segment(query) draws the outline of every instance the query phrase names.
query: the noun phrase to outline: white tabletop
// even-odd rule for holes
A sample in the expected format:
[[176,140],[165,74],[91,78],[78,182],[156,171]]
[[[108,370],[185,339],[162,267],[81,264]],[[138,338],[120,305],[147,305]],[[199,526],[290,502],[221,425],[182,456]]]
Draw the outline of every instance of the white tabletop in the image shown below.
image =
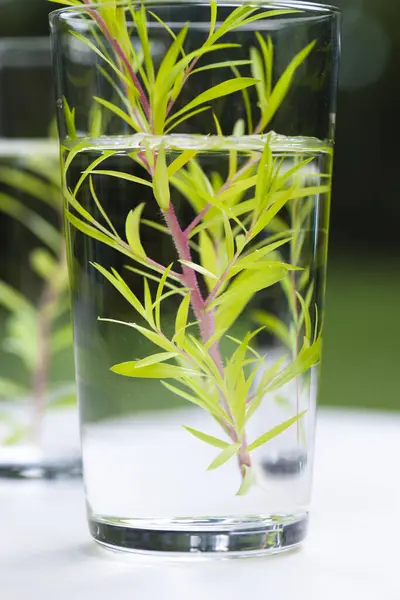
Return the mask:
[[397,570],[400,565],[400,415],[335,411],[320,411],[318,431],[313,504],[310,535],[302,549],[273,557],[236,560],[168,560],[106,552],[91,542],[86,526],[83,493],[81,483],[0,482],[0,600],[181,600],[250,600],[254,598],[281,600],[400,600],[400,577]]

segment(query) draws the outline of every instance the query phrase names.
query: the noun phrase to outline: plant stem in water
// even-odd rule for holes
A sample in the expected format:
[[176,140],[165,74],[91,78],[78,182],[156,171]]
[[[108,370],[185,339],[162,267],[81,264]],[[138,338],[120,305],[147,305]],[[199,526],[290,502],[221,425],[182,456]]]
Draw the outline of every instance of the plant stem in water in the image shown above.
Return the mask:
[[[184,264],[182,265],[183,277],[185,286],[191,289],[191,304],[196,318],[199,324],[200,331],[203,342],[205,343],[215,334],[215,319],[213,311],[206,311],[206,306],[205,301],[200,291],[195,271]],[[171,201],[167,210],[163,211],[163,215],[177,250],[180,260],[192,262],[192,258],[188,238],[188,234],[182,230]],[[243,477],[246,471],[246,467],[251,467],[251,459],[247,449],[246,435],[242,435],[241,448],[238,457],[240,470]],[[209,353],[222,376],[224,372],[223,363],[218,342],[216,342],[209,348]],[[236,443],[240,441],[238,434],[232,426],[227,425],[226,429],[233,442]],[[231,420],[232,416],[228,404],[225,398],[221,396],[221,404]]]

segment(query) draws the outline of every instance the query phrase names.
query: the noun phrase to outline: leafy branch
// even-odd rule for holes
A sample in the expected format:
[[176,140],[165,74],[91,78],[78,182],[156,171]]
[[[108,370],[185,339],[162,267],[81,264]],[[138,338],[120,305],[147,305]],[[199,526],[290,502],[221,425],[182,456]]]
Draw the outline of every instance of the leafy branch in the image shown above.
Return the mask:
[[[265,369],[265,359],[251,344],[266,326],[248,333],[241,341],[231,335],[231,328],[257,294],[276,284],[284,286],[302,269],[298,267],[298,240],[289,227],[274,239],[264,236],[282,210],[314,195],[329,192],[329,185],[306,186],[295,179],[296,168],[287,177],[273,154],[273,134],[260,136],[263,152],[250,151],[245,164],[239,165],[236,146],[229,148],[229,171],[225,181],[218,172],[208,176],[201,166],[200,151],[172,149],[177,157],[171,161],[171,148],[165,134],[202,111],[211,110],[214,100],[240,93],[244,97],[249,133],[260,135],[270,123],[287,94],[297,71],[315,47],[313,42],[296,55],[276,84],[272,86],[273,46],[271,39],[256,35],[260,50],[252,47],[248,60],[198,65],[205,55],[240,45],[223,42],[224,36],[247,24],[291,12],[286,10],[262,10],[249,4],[235,8],[223,23],[218,22],[217,2],[210,3],[210,26],[208,38],[198,49],[186,52],[187,24],[176,34],[155,14],[129,2],[125,8],[109,4],[81,13],[93,19],[110,45],[110,53],[81,34],[76,34],[117,76],[123,86],[117,95],[123,99],[123,108],[101,98],[93,99],[102,107],[129,124],[134,131],[153,135],[152,143],[143,135],[141,150],[129,156],[146,171],[145,178],[103,167],[117,152],[107,150],[83,172],[74,188],[69,187],[69,171],[72,164],[91,145],[89,140],[65,144],[64,191],[68,205],[67,218],[76,229],[123,254],[134,263],[127,267],[143,278],[143,297],[138,297],[119,273],[97,264],[93,265],[119,292],[146,324],[108,320],[132,328],[156,347],[156,354],[112,366],[113,373],[127,377],[159,379],[170,391],[207,411],[223,429],[226,439],[215,438],[197,430],[186,428],[195,437],[221,450],[209,468],[214,470],[237,455],[242,478],[239,494],[245,493],[254,481],[251,452],[300,421],[305,414],[299,412],[249,444],[245,428],[266,395],[295,380],[319,361],[320,336],[316,334],[311,340],[310,319],[306,302],[295,293],[290,302],[300,302],[302,313],[293,316],[298,334],[300,318],[306,327],[303,345],[293,353],[291,362],[281,361],[270,369]],[[124,240],[118,233],[100,202],[96,189],[96,176],[116,178],[151,190],[163,218],[162,224],[142,218],[144,204],[139,205],[127,215]],[[206,89],[182,108],[176,109],[176,102],[190,76],[210,68],[217,69],[232,68],[234,77]],[[172,239],[176,252],[176,261],[168,266],[158,263],[147,254],[141,235],[142,226],[150,226]],[[172,40],[157,69],[153,62],[148,27],[149,15],[165,28]],[[174,333],[169,335],[163,328],[162,310],[164,301],[172,296],[179,300]],[[177,192],[187,200],[196,215],[185,228],[180,222],[172,200]],[[90,193],[101,215],[101,220],[95,218],[79,201],[79,192],[83,185],[89,186]],[[256,89],[260,113],[257,125],[253,131],[249,108],[249,92]],[[127,12],[133,22],[141,44],[142,57],[140,61],[129,35]],[[237,346],[229,358],[223,356],[219,345],[223,337],[232,340]],[[75,131],[73,110],[65,103],[68,131]],[[292,248],[290,264],[278,256],[278,249],[285,246]],[[231,139],[243,135],[245,124],[238,120]],[[278,320],[275,328],[285,340],[292,337]],[[239,68],[251,65],[252,77],[240,75]],[[223,135],[220,123],[213,111],[218,136]],[[154,297],[151,292],[150,281],[159,283]],[[65,0],[65,4],[76,6],[83,2]]]
[[[34,304],[20,292],[4,281],[0,281],[0,304],[8,316],[5,324],[6,336],[2,343],[3,350],[17,356],[22,363],[30,379],[30,387],[26,387],[19,382],[0,378],[0,398],[10,398],[32,396],[32,418],[31,433],[36,443],[40,438],[43,413],[48,403],[53,406],[64,405],[74,399],[72,385],[61,384],[51,389],[49,382],[49,370],[51,358],[72,344],[72,334],[70,325],[65,323],[65,315],[68,309],[68,281],[66,256],[61,232],[62,198],[60,183],[51,177],[52,171],[59,171],[59,161],[35,157],[28,165],[29,170],[23,170],[10,166],[3,165],[0,169],[0,182],[3,188],[9,191],[0,193],[0,211],[15,220],[31,231],[42,245],[34,249],[28,257],[31,269],[41,280],[38,305]],[[52,208],[60,227],[56,227],[35,210],[28,207],[20,196],[26,194],[40,203],[46,203]],[[17,423],[10,422],[11,433],[3,443],[16,443],[29,432]]]

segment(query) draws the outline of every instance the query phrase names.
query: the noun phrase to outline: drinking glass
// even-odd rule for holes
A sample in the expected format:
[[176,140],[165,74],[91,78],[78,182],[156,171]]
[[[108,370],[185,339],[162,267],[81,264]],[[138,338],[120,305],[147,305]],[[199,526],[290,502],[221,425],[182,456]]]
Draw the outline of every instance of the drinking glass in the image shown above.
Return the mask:
[[333,150],[340,15],[335,8],[299,2],[153,2],[85,4],[55,11],[50,18],[57,89],[57,110],[63,160],[63,185],[74,324],[75,352],[89,526],[93,538],[107,547],[142,552],[210,554],[223,556],[273,553],[298,546],[306,536],[311,487],[315,420],[324,312],[324,295]]

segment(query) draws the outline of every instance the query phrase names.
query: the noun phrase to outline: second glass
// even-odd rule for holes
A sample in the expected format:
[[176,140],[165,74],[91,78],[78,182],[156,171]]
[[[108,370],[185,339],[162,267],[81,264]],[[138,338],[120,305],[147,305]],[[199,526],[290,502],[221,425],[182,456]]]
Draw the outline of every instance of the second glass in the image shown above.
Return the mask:
[[76,365],[89,522],[93,538],[110,547],[138,551],[210,553],[226,555],[274,552],[297,546],[306,535],[311,483],[316,402],[321,347],[335,112],[339,13],[322,5],[282,2],[260,5],[237,3],[108,3],[57,10],[51,18],[64,175],[68,249],[74,321]]

